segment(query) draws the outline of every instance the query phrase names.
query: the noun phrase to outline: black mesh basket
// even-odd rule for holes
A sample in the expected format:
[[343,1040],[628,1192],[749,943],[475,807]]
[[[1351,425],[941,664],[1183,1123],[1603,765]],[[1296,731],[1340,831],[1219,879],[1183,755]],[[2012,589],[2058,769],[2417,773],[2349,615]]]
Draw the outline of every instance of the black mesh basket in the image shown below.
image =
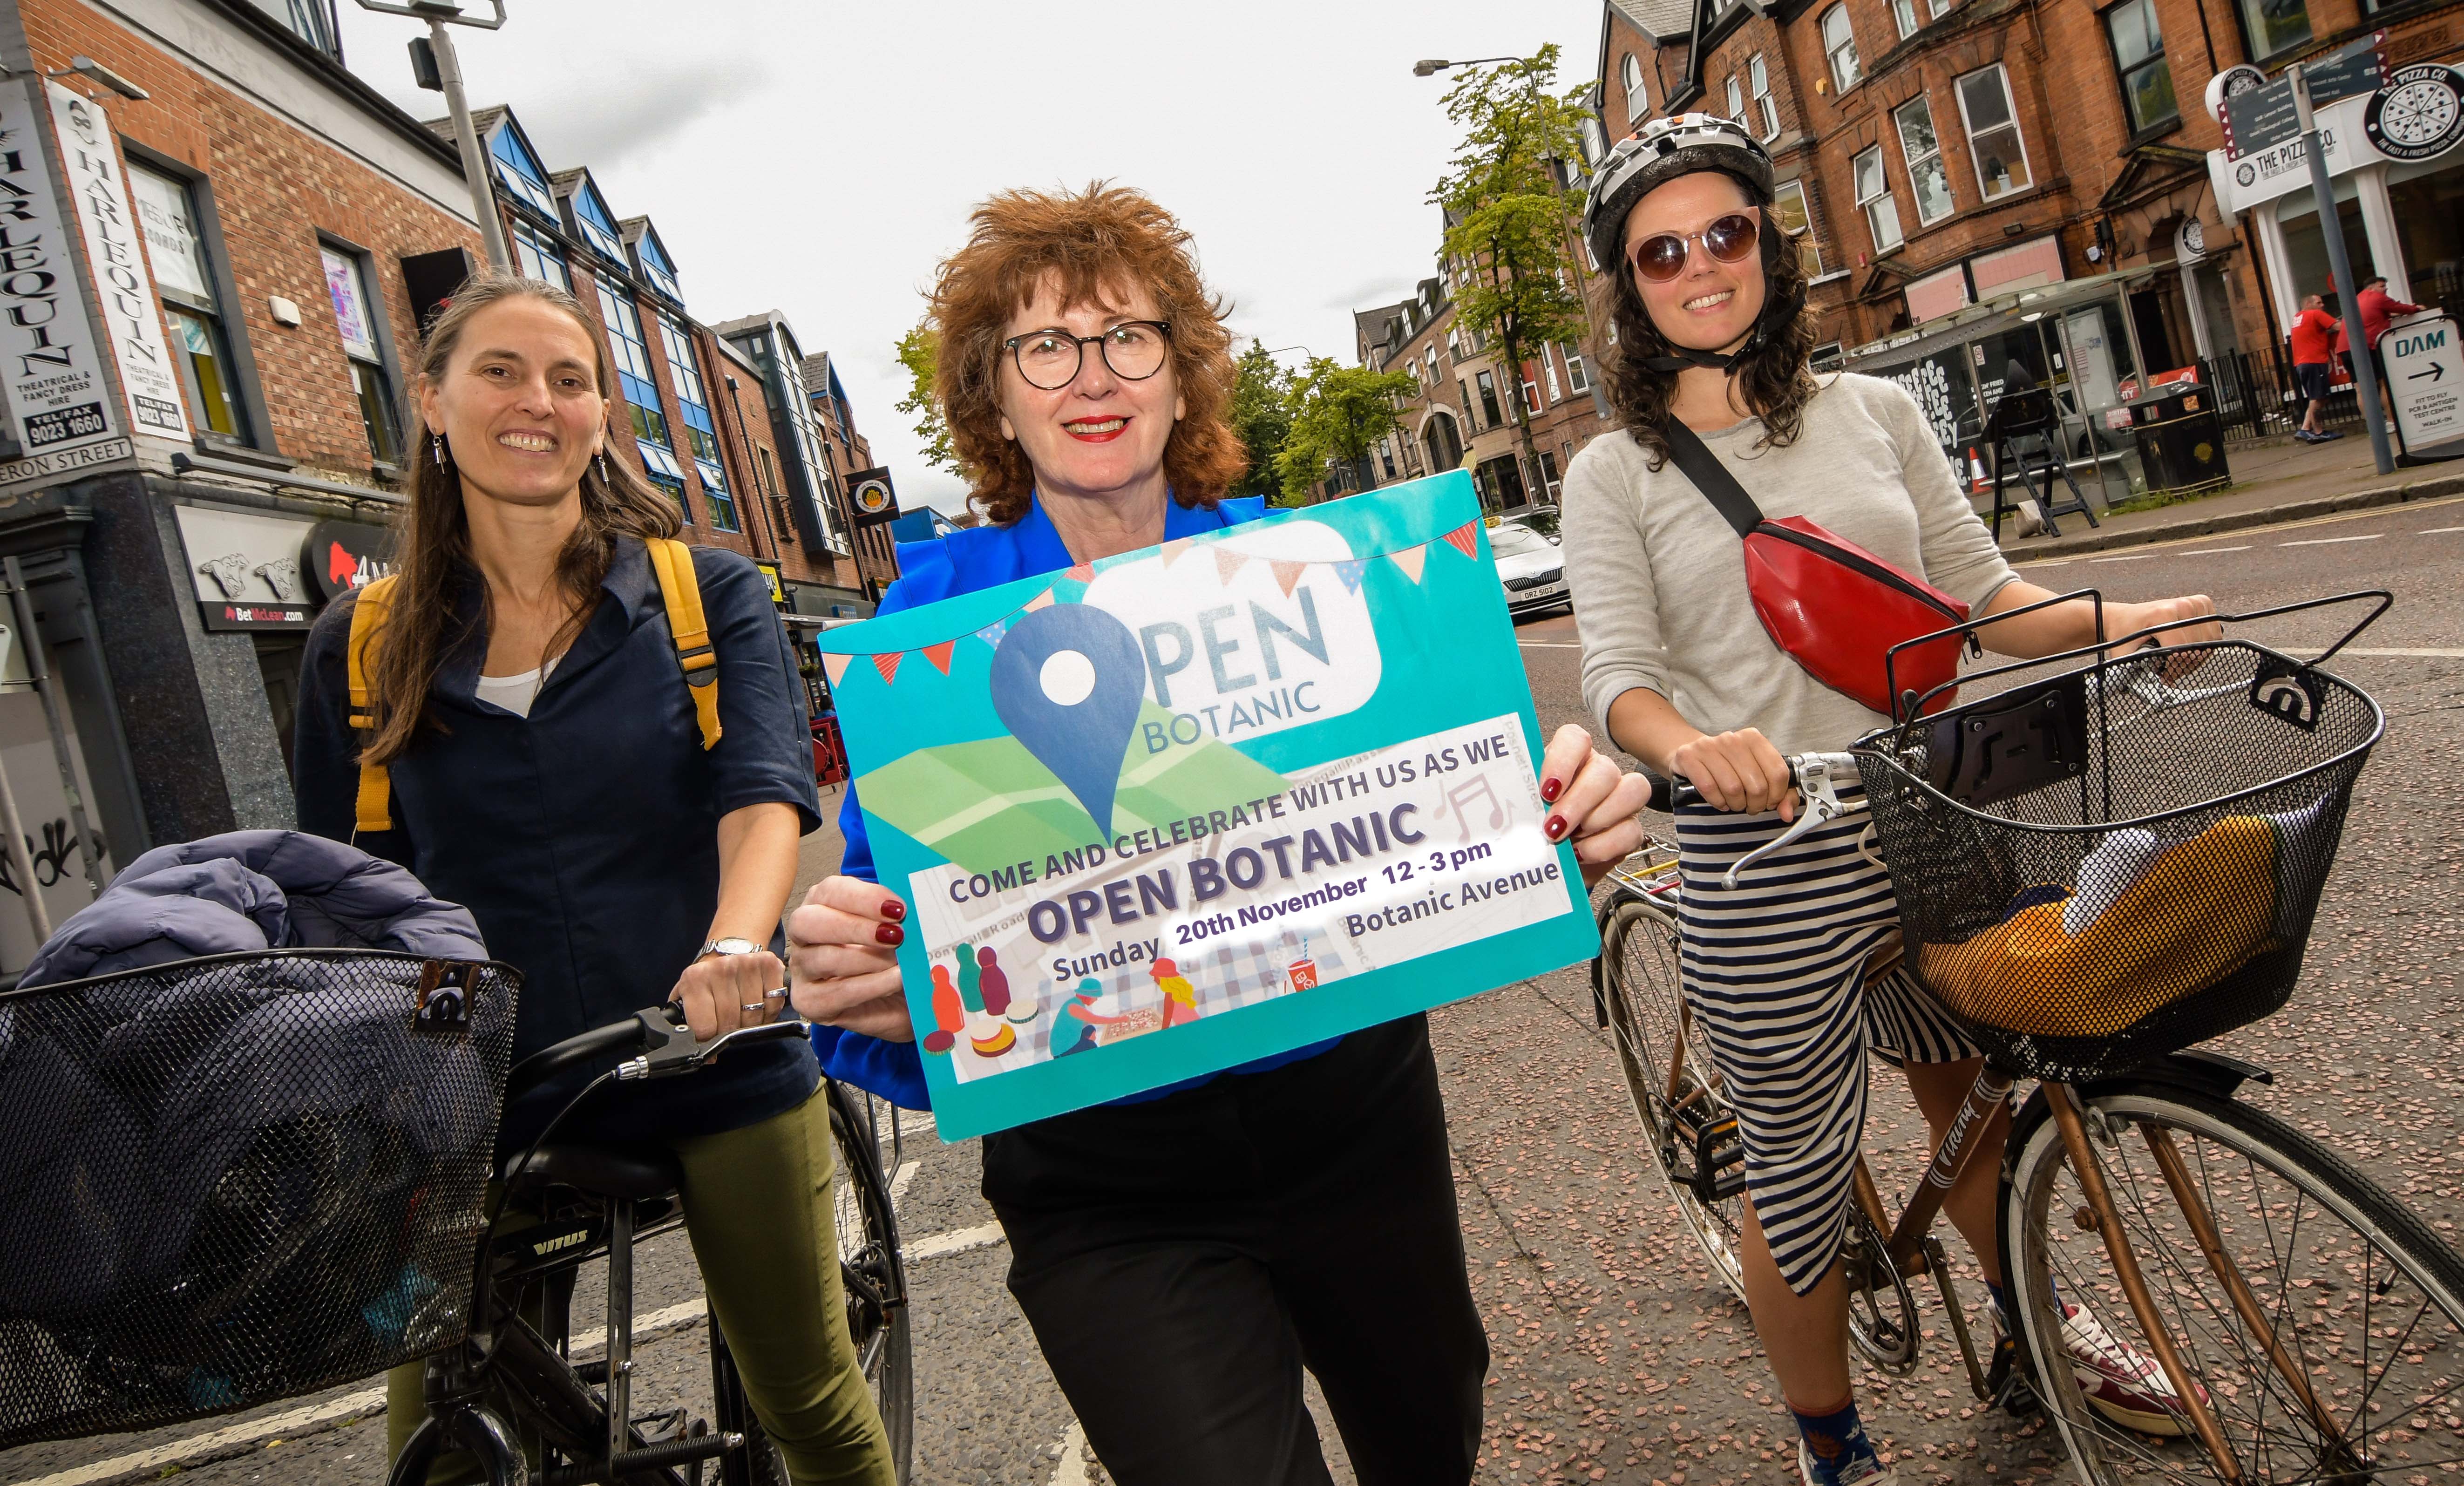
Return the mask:
[[460,1339],[466,1328],[493,1145],[511,1052],[518,974],[506,965],[437,961],[381,951],[303,950],[208,957],[0,995],[0,1446],[136,1429],[253,1406],[366,1377]]
[[2002,1065],[2024,1077],[2078,1082],[2108,1076],[2271,1015],[2290,998],[2357,776],[2384,728],[2378,705],[2344,679],[2251,643],[2228,640],[2099,659],[2085,667],[2016,687],[1865,738],[1855,750],[1873,813],[1876,843],[1895,885],[1911,969]]

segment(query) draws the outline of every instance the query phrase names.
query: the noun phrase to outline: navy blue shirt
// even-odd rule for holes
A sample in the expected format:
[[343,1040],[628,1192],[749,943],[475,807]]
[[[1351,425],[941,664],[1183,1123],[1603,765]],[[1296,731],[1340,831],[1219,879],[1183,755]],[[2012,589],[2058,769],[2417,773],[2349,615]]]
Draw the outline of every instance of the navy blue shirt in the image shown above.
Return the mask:
[[[467,569],[445,599],[463,619],[465,639],[448,654],[429,693],[429,725],[390,766],[392,830],[359,835],[358,846],[407,866],[436,894],[472,909],[492,954],[523,972],[514,1047],[517,1058],[665,1000],[707,936],[718,891],[717,821],[736,808],[773,801],[793,804],[804,833],[820,823],[804,690],[764,578],[747,557],[718,549],[693,549],[705,615],[717,659],[721,741],[705,752],[649,555],[640,541],[621,536],[596,609],[541,687],[526,718],[474,696],[486,647],[482,579]],[[721,1132],[789,1111],[812,1094],[819,1073],[808,1046],[792,1039],[732,1052],[700,1073],[666,1082],[606,1086],[559,1129],[610,1143]],[[303,664],[294,753],[296,804],[300,829],[345,841],[354,840],[360,739],[347,725],[346,645],[355,593],[331,603],[311,631]],[[499,1145],[525,1142],[600,1067],[585,1068],[507,1109]]]
[[[1031,499],[1028,511],[1013,525],[961,529],[937,539],[898,545],[902,577],[883,595],[877,613],[888,614],[1030,577],[1067,570],[1074,562],[1039,499]],[[815,1025],[811,1039],[828,1075],[909,1108],[929,1108],[929,1093],[914,1042],[880,1039],[834,1027]],[[1233,497],[1211,509],[1189,509],[1167,499],[1163,539],[1167,541],[1212,532],[1263,516],[1264,497]],[[839,819],[846,844],[842,873],[868,881],[879,881],[853,784],[849,784]],[[1341,1040],[1338,1037],[1235,1066],[1228,1073],[1257,1073],[1324,1053]],[[1155,1087],[1111,1103],[1141,1103],[1208,1082],[1218,1075],[1210,1074]]]

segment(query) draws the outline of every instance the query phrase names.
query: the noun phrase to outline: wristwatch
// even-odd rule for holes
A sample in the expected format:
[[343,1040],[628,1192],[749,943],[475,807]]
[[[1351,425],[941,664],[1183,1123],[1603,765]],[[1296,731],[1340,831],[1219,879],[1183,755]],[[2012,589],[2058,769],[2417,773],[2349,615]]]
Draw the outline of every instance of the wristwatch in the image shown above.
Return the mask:
[[755,942],[739,937],[726,937],[706,942],[694,957],[696,961],[713,955],[733,956],[747,954],[759,951],[762,947]]

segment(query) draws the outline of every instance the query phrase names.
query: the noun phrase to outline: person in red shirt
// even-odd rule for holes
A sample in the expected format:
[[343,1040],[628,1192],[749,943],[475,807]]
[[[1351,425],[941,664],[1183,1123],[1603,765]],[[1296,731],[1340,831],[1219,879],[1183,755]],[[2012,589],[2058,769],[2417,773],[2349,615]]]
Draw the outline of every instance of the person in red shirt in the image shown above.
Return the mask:
[[2301,310],[2289,332],[2297,388],[2307,404],[2301,422],[2294,436],[2304,443],[2327,442],[2343,436],[2322,428],[2323,404],[2329,394],[2333,348],[2343,324],[2324,311],[2322,296],[2315,293],[2304,297]]
[[[2387,277],[2373,273],[2365,279],[2356,295],[2356,309],[2362,323],[2364,345],[2374,368],[2376,382],[2391,421],[2392,405],[2384,361],[2376,344],[2396,315],[2419,314],[2425,307],[2394,299],[2386,290]],[[2335,346],[2350,373],[2353,369],[2351,352],[2344,333],[2340,329]]]

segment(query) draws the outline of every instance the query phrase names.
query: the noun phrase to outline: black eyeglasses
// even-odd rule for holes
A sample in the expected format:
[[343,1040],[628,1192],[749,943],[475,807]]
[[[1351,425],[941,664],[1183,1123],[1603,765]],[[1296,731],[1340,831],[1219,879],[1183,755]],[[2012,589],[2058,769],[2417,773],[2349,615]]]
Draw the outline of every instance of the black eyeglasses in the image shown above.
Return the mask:
[[1030,332],[1002,341],[1025,382],[1039,389],[1055,390],[1067,386],[1081,371],[1085,345],[1097,344],[1105,364],[1116,376],[1129,381],[1146,380],[1161,369],[1168,350],[1169,323],[1162,320],[1129,320],[1118,323],[1098,336],[1079,338],[1059,327]]

